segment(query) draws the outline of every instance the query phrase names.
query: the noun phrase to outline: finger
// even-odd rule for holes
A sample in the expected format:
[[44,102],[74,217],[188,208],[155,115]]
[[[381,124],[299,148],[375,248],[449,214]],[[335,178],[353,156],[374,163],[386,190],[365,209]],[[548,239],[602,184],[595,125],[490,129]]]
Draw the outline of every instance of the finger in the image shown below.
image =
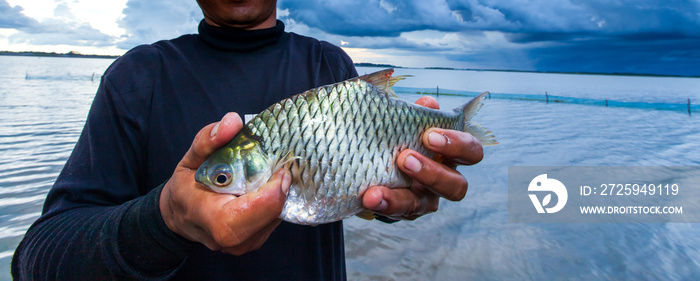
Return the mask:
[[412,150],[407,149],[401,152],[397,160],[398,167],[405,173],[416,181],[424,185],[440,196],[452,201],[458,201],[463,199],[466,194],[468,188],[468,184],[465,178],[459,172],[444,165],[436,162]]
[[[166,184],[161,194],[160,206],[163,219],[170,230],[191,241],[200,242],[212,250],[217,250],[221,248],[213,239],[210,233],[202,227],[201,217],[210,214],[205,208],[206,204],[201,204],[201,202],[206,202],[213,193],[200,187],[198,184],[191,184],[186,187],[181,185],[180,188],[172,187],[177,186],[176,182],[192,182],[191,178],[191,173],[185,172],[176,172]],[[236,198],[232,196],[219,195],[225,197],[229,200]]]
[[201,204],[210,206],[202,208],[207,211],[212,211],[211,206],[219,206],[214,209],[214,214],[207,216],[203,216],[203,228],[208,229],[216,242],[224,248],[234,247],[248,240],[255,234],[278,218],[282,212],[291,181],[291,176],[287,170],[280,170],[274,177],[255,192],[251,192],[239,197],[229,196],[220,196],[216,193],[211,193],[210,202],[201,202]]
[[231,141],[236,134],[242,129],[243,123],[240,117],[237,113],[230,112],[225,115],[220,122],[209,124],[199,131],[194,140],[191,146],[183,158],[180,163],[181,166],[190,169],[197,169],[206,159],[209,155],[222,146]]
[[426,96],[419,98],[416,102],[416,104],[434,109],[439,109],[439,105],[436,99],[430,96]]
[[398,217],[406,219],[414,219],[424,214],[437,211],[439,200],[438,196],[424,189],[418,188],[407,189],[403,188],[398,188],[392,189],[382,186],[374,186],[367,190],[363,198],[363,206],[368,209],[380,214],[392,217]]
[[[246,238],[237,234],[233,235],[240,238],[234,239],[226,238],[231,229],[241,229],[244,233],[248,227],[257,227],[251,224],[246,225],[232,226],[228,224],[233,212],[223,210],[237,201],[242,202],[247,196],[237,197],[232,195],[213,193],[198,184],[189,189],[164,189],[163,193],[168,195],[165,200],[172,197],[184,199],[188,202],[177,203],[171,202],[169,212],[162,212],[164,220],[170,229],[191,241],[200,242],[210,249],[217,251],[225,246],[241,244],[253,237]],[[291,180],[290,176],[285,176],[286,170],[278,173],[266,184],[260,188],[264,192],[270,190],[273,194],[282,191],[286,196]],[[273,214],[271,219],[275,221],[282,209]],[[261,200],[268,200],[269,197],[261,197]],[[260,208],[273,209],[266,206],[260,206]],[[249,229],[252,234],[257,229]],[[170,215],[174,212],[182,215]]]
[[479,162],[483,159],[483,148],[479,140],[474,137],[469,133],[452,130],[432,128],[426,131],[423,135],[423,144],[429,149],[438,153],[456,164],[460,164],[464,165],[475,164]]
[[388,206],[388,202],[383,198],[386,191],[383,189],[389,189],[383,186],[372,186],[363,194],[362,198],[363,206],[367,209],[377,212],[382,212],[386,210]]

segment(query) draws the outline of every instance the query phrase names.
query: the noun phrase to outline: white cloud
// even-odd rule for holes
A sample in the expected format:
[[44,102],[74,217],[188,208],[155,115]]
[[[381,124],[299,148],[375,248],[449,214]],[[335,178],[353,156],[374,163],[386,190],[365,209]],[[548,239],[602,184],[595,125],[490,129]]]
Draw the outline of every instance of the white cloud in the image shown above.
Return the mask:
[[[71,50],[86,53],[87,49],[109,49],[110,54],[114,52],[115,36],[107,34],[93,27],[91,22],[75,14],[74,6],[79,1],[52,1],[40,0],[18,4],[4,0],[0,0],[5,8],[4,13],[10,13],[3,15],[14,17],[15,21],[10,23],[7,28],[14,31],[0,40],[0,48],[14,50],[19,46],[29,46],[24,50],[45,50],[45,46],[50,46],[56,49],[62,49],[66,46],[72,46]],[[98,53],[105,53],[105,50]],[[5,9],[10,7],[10,10]]]
[[126,6],[127,0],[110,0],[106,1],[84,0],[77,0],[71,3],[71,11],[76,17],[81,19],[86,22],[89,22],[92,27],[106,34],[118,37],[124,35],[125,30],[118,25],[117,21],[123,17],[122,12]]
[[379,4],[381,8],[385,9],[390,14],[397,10],[397,7],[388,2],[384,0],[380,0]]
[[53,17],[54,11],[59,2],[55,0],[33,0],[29,1],[25,0],[7,0],[6,2],[12,6],[19,6],[23,8],[23,12],[22,13],[28,17],[30,17],[40,21],[46,19]]
[[19,6],[23,9],[22,13],[28,17],[33,18],[38,21],[42,21],[54,18],[60,18],[70,14],[71,20],[84,22],[96,29],[106,34],[114,36],[120,36],[124,34],[124,30],[118,27],[117,20],[123,16],[122,11],[126,6],[126,0],[106,0],[102,1],[86,0],[74,0],[70,1],[62,0],[6,0],[12,6]]
[[171,39],[184,34],[196,33],[198,24],[203,17],[201,10],[195,0],[179,0],[163,1],[141,0],[129,0],[126,4],[124,11],[124,17],[119,20],[119,26],[126,31],[126,39],[118,44],[118,46],[125,49],[129,49],[140,44],[149,44],[159,40]]

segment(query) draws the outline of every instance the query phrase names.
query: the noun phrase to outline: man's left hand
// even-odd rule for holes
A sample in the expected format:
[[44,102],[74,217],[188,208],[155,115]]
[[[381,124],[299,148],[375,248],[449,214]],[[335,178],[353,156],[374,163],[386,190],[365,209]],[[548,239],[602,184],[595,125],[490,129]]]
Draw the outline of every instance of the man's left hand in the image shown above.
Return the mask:
[[[468,183],[464,176],[456,170],[456,165],[469,165],[478,163],[483,157],[483,149],[481,143],[469,133],[444,129],[432,128],[423,133],[423,144],[429,149],[437,153],[443,159],[441,163],[426,157],[411,149],[402,150],[397,159],[397,165],[401,171],[413,178],[413,184],[408,188],[396,188],[392,189],[382,186],[370,187],[363,196],[363,203],[364,207],[377,213],[391,218],[413,220],[423,215],[437,211],[440,197],[453,201],[460,201],[465,197],[468,187]],[[415,103],[420,105],[435,109],[440,109],[437,101],[431,97],[423,97]]]

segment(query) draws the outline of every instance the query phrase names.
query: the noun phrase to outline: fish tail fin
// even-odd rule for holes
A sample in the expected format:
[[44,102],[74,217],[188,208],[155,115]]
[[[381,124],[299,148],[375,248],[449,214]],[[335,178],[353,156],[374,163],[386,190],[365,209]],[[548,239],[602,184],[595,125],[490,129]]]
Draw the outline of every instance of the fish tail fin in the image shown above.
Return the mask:
[[462,131],[469,133],[479,140],[482,145],[494,145],[499,144],[492,132],[485,127],[478,123],[472,120],[474,116],[478,113],[483,104],[485,97],[490,92],[484,92],[472,100],[468,103],[459,108],[455,109],[455,111],[462,111],[464,115],[463,116],[463,127]]
[[396,96],[392,88],[393,85],[397,82],[411,76],[412,75],[407,75],[392,77],[394,69],[387,69],[358,77],[360,79],[369,83],[376,87],[376,88],[394,96]]

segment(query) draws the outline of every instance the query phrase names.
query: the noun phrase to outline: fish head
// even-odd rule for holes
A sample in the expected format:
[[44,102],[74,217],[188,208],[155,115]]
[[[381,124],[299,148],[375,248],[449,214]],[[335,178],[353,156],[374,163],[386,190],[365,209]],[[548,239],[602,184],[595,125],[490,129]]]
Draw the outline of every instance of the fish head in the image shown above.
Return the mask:
[[203,184],[216,192],[231,194],[239,196],[252,191],[256,190],[270,178],[272,167],[269,158],[259,142],[240,133],[237,137],[228,144],[211,154],[208,158],[198,169],[195,175],[195,181]]

